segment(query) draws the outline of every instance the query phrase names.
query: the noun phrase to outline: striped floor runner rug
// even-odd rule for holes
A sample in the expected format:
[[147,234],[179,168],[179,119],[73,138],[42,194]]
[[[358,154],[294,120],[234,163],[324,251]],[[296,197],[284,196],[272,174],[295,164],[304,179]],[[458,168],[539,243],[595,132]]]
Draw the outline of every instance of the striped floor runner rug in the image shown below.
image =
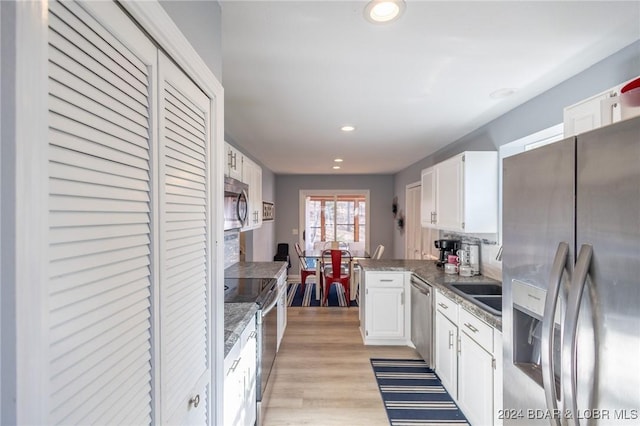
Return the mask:
[[[300,283],[291,283],[288,285],[287,296],[287,300],[288,306],[296,307],[297,306],[320,306],[320,300],[316,300],[315,289],[315,283],[306,283],[303,294]],[[328,306],[336,306],[346,307],[346,300],[344,290],[341,285],[332,285],[329,290],[328,301]],[[357,300],[352,300],[350,306],[357,306]]]
[[436,374],[431,370],[423,360],[415,359],[370,359],[391,426],[440,425],[470,425],[464,415],[444,388]]

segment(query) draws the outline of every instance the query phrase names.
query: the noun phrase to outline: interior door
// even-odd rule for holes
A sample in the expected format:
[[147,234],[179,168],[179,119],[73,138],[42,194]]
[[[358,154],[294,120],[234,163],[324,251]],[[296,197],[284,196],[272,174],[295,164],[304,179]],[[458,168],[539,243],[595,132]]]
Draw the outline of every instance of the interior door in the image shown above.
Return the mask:
[[160,180],[159,187],[160,219],[160,335],[161,407],[163,424],[207,424],[207,398],[211,379],[209,345],[211,325],[210,317],[211,265],[212,215],[209,207],[211,156],[210,99],[170,60],[161,53],[159,59]]
[[49,361],[48,370],[50,387],[48,424],[152,424],[152,246],[151,211],[153,131],[152,127],[154,74],[157,62],[157,49],[114,2],[77,3],[49,1],[49,195],[50,253],[48,290],[49,298]]

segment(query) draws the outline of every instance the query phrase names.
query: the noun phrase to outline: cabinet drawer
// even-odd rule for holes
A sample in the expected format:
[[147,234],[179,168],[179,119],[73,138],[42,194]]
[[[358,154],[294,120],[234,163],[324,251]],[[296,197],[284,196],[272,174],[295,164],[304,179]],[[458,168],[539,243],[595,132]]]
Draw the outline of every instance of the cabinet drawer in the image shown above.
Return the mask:
[[490,353],[493,353],[493,328],[469,312],[464,309],[460,309],[459,316],[459,329],[464,332],[486,350]]
[[366,286],[404,287],[404,273],[385,273],[375,272],[373,273],[367,273],[366,278]]
[[224,360],[224,371],[225,377],[233,373],[235,370],[239,362],[241,351],[241,342],[239,339],[234,345],[227,355]]
[[438,310],[445,316],[455,324],[457,324],[458,320],[458,313],[459,305],[454,301],[439,291],[436,291],[436,309]]
[[241,349],[245,347],[248,341],[257,337],[256,330],[256,322],[254,321],[250,321],[241,334],[240,340],[241,348]]

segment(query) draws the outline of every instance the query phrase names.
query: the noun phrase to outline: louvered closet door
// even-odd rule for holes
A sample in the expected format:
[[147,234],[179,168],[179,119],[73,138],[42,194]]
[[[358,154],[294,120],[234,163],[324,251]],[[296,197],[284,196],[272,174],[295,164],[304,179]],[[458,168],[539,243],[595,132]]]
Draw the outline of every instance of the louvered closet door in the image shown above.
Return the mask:
[[[209,414],[206,409],[210,380],[209,334],[211,266],[211,214],[209,210],[210,136],[210,100],[170,61],[160,53],[159,81],[160,151],[160,271],[161,395],[162,422],[175,425],[206,424]],[[200,401],[197,408],[193,402],[196,397]]]
[[[158,51],[113,2],[98,2],[93,6],[67,2],[49,1],[50,240],[49,322],[50,332],[50,424],[150,424],[152,420],[151,315],[151,170],[152,166],[150,117],[154,115],[150,102]],[[92,17],[94,7],[100,10],[100,22]]]

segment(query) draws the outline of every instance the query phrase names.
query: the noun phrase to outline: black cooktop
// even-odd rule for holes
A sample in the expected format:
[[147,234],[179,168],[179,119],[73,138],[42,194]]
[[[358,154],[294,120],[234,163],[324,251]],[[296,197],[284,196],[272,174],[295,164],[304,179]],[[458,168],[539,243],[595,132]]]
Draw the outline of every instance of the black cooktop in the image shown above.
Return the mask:
[[224,278],[225,289],[224,294],[224,303],[254,302],[262,306],[268,297],[269,291],[275,288],[278,280],[271,278]]

